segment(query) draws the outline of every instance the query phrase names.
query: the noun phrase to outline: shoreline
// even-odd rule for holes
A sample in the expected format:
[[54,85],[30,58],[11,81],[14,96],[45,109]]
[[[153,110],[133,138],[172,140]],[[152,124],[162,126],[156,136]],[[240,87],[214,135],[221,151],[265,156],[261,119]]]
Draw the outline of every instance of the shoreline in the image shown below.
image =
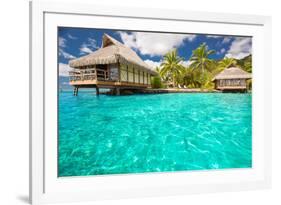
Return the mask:
[[[123,93],[121,93],[121,95],[125,95],[144,94],[159,94],[178,93],[251,93],[251,91],[243,92],[232,91],[224,92],[220,90],[211,90],[196,88],[189,89],[188,87],[187,89],[181,88],[182,89],[176,88],[158,88],[160,89],[146,88],[148,89],[138,90],[130,90],[124,89]],[[107,95],[113,95],[109,93],[108,92],[108,91],[100,91],[100,94]],[[96,91],[89,88],[88,88],[84,90],[84,91],[93,92],[95,93]],[[59,93],[62,92],[72,92],[72,90],[67,89],[59,91]],[[83,89],[81,90],[83,93]]]
[[197,88],[192,89],[186,88],[188,89],[183,88],[179,89],[180,88],[161,88],[157,89],[147,88],[148,89],[141,90],[140,93],[147,94],[153,94],[170,93],[222,93],[221,91],[215,90],[210,90]]

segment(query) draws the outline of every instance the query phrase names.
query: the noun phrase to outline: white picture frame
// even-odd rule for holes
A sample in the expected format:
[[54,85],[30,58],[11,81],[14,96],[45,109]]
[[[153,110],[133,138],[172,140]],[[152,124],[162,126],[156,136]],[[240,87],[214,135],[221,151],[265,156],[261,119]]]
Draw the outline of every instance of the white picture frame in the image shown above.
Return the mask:
[[[36,1],[30,3],[30,134],[30,203],[39,204],[54,202],[67,202],[108,199],[169,195],[216,192],[223,191],[235,191],[266,188],[271,187],[271,18],[263,16],[212,13],[169,10],[109,7],[88,4]],[[100,27],[107,28],[154,31],[171,31],[175,28],[177,32],[195,33],[249,35],[253,37],[253,65],[255,69],[253,76],[253,133],[253,168],[247,169],[162,173],[117,175],[111,176],[75,177],[64,179],[57,178],[56,149],[57,129],[56,125],[57,81],[55,75],[57,71],[57,43],[57,26],[91,27],[96,28]]]

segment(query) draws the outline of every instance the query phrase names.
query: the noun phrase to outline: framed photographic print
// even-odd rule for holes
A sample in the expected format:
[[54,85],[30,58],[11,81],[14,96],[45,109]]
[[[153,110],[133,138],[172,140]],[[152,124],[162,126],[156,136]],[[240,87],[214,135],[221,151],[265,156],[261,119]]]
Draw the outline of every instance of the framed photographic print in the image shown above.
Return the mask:
[[244,15],[150,9],[107,7],[94,5],[42,2],[30,2],[30,58],[30,109],[30,199],[32,204],[153,196],[257,189],[270,187],[271,171],[271,33],[271,17]]

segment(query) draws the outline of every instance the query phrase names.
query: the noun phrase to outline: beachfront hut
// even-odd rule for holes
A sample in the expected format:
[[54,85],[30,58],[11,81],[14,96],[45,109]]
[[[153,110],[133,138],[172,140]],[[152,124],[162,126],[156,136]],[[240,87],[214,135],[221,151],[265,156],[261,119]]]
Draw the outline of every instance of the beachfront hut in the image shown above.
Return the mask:
[[135,52],[107,34],[104,34],[102,40],[102,47],[96,51],[90,54],[70,61],[69,64],[74,70],[70,72],[70,85],[74,86],[74,95],[77,95],[78,88],[83,87],[95,87],[98,95],[99,92],[99,88],[109,88],[114,89],[116,94],[120,94],[120,89],[143,89],[149,87],[151,83],[151,76],[158,74],[150,68]]
[[252,77],[253,76],[249,73],[237,67],[231,67],[225,69],[213,78],[213,80],[215,83],[215,89],[225,91],[246,91],[247,89],[247,80],[251,79]]

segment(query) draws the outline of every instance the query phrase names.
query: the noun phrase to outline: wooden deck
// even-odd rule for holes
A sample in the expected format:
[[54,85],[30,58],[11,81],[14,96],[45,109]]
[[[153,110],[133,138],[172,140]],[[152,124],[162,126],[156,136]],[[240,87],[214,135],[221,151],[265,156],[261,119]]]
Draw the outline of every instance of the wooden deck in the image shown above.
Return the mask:
[[247,90],[247,87],[245,86],[217,86],[217,88],[215,89],[222,90]]
[[92,87],[109,88],[121,87],[124,88],[146,88],[150,85],[148,84],[135,83],[127,82],[122,82],[106,80],[76,80],[74,81],[70,81],[70,85],[80,87]]
[[75,87],[89,87],[110,88],[118,88],[116,87],[123,88],[135,88],[133,89],[141,88],[145,88],[149,87],[149,84],[145,83],[132,82],[126,81],[120,81],[119,82],[120,76],[119,79],[111,79],[107,70],[97,69],[99,68],[93,68],[95,69],[91,69],[85,70],[88,72],[70,72],[70,85],[71,85]]

